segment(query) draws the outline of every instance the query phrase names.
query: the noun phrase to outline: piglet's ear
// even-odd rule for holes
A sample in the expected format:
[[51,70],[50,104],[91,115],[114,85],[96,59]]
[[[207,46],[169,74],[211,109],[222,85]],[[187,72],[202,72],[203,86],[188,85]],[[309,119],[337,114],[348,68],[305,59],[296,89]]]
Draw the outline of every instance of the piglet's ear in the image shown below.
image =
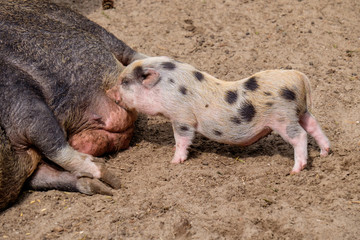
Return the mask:
[[160,74],[155,69],[149,68],[150,69],[146,69],[144,72],[145,77],[143,81],[142,80],[142,85],[147,88],[149,89],[153,87],[159,82],[160,78]]

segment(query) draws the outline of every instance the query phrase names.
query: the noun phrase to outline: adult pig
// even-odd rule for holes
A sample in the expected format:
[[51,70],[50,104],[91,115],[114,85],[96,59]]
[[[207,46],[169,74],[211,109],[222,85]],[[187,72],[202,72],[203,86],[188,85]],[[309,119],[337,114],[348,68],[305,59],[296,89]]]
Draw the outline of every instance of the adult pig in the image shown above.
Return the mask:
[[159,114],[163,115],[171,120],[173,127],[176,144],[176,151],[172,162],[179,163],[186,160],[188,153],[187,149],[193,141],[195,130],[209,138],[219,142],[240,145],[250,145],[273,130],[277,132],[294,147],[295,155],[295,163],[292,169],[292,173],[296,173],[302,170],[307,164],[307,133],[314,137],[320,147],[322,156],[326,156],[329,152],[330,144],[316,120],[309,112],[308,103],[310,103],[310,86],[308,78],[301,72],[290,70],[272,70],[260,72],[241,80],[230,82],[219,80],[206,73],[202,72],[187,64],[178,62],[166,57],[154,57],[136,61],[131,64],[121,73],[119,90],[123,98],[123,102],[128,109],[135,109],[146,114],[155,115]]
[[110,170],[106,169],[102,161],[94,157],[128,147],[133,131],[136,114],[126,110],[117,104],[118,94],[112,90],[123,68],[134,60],[144,58],[142,54],[138,53],[96,24],[69,9],[44,1],[16,1],[0,0],[0,137],[1,141],[0,152],[0,210],[16,199],[26,180],[32,189],[58,189],[93,194],[97,193],[111,194],[111,189],[106,183],[115,188],[119,188],[119,181]]

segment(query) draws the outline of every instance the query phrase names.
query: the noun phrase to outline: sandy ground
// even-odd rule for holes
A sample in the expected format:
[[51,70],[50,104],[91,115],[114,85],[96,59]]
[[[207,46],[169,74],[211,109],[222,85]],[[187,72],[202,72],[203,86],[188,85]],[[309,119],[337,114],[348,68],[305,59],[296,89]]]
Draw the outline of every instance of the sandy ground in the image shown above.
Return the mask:
[[130,149],[106,157],[108,166],[117,171],[124,187],[114,192],[114,197],[97,195],[93,196],[56,191],[41,192],[25,191],[15,205],[0,214],[0,238],[9,239],[360,239],[360,106],[360,2],[356,0],[280,0],[276,1],[230,0],[160,0],[115,1],[116,9],[102,11],[101,0],[67,1],[55,0],[70,6],[104,27],[134,48],[148,55],[167,55],[190,64],[221,79],[233,81],[264,69],[292,68],[306,73],[311,80],[313,101],[312,111],[332,143],[332,153],[326,158],[319,158],[319,150],[313,139],[309,139],[309,166],[298,175],[289,175],[293,162],[293,148],[275,133],[248,147],[238,147],[219,144],[197,135],[190,152],[190,158],[185,164],[177,165],[170,164],[174,142],[171,126],[164,118],[140,116]]

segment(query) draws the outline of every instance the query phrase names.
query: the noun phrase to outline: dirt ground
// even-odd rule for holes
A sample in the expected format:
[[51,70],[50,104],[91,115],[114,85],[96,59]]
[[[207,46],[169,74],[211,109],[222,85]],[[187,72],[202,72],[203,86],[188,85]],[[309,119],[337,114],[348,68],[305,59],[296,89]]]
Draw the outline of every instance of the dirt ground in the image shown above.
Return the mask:
[[191,148],[189,160],[181,165],[169,164],[173,154],[174,141],[171,126],[167,120],[160,117],[140,116],[130,149],[106,157],[109,168],[116,169],[124,187],[115,191],[113,197],[98,195],[93,196],[56,191],[40,192],[24,191],[17,203],[0,214],[0,238],[7,239],[360,239],[360,40],[360,0],[280,0],[276,1],[232,0],[151,0],[115,1],[115,9],[101,10],[101,0],[55,0],[73,8],[104,27],[137,50],[148,55],[166,55],[191,64],[223,80],[234,81],[261,70],[284,68],[301,70],[311,79],[313,102],[313,112],[332,144],[332,153],[326,158],[319,158],[319,149],[313,139],[309,138],[309,166],[298,175],[289,175],[293,162],[293,148],[275,133],[248,147],[237,147],[216,143],[198,135]]

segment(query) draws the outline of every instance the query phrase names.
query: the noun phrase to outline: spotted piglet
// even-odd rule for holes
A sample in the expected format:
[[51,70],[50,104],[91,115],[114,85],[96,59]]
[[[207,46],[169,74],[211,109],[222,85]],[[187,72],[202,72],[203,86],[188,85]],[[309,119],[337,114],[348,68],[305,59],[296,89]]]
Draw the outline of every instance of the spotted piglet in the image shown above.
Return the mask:
[[152,57],[136,61],[129,65],[121,74],[119,89],[123,104],[130,110],[135,110],[150,115],[162,115],[170,119],[173,127],[176,144],[176,151],[172,161],[174,163],[184,162],[188,155],[187,149],[191,144],[196,131],[213,140],[218,142],[243,146],[250,145],[268,134],[273,130],[279,134],[294,147],[295,155],[295,162],[291,173],[298,173],[307,165],[307,133],[314,137],[321,150],[320,156],[328,156],[330,145],[329,140],[324,134],[316,120],[308,110],[308,106],[311,102],[309,80],[303,73],[291,70],[270,70],[257,73],[250,77],[232,82],[219,80],[204,72],[196,70],[193,66],[173,60],[167,57]]

